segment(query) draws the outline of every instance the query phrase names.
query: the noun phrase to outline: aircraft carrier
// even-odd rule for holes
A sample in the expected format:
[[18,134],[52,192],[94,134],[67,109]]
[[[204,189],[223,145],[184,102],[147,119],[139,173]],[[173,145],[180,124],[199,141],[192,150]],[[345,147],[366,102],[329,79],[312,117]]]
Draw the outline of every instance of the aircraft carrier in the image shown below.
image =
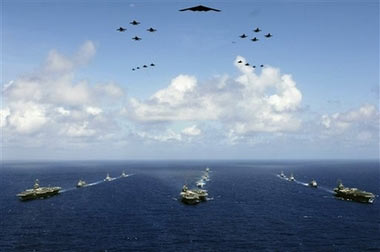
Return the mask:
[[344,185],[340,181],[338,185],[335,189],[334,187],[335,196],[341,198],[345,199],[359,202],[364,203],[373,203],[374,199],[375,199],[375,195],[372,193],[360,190],[356,188],[352,188],[344,187]]
[[37,199],[45,198],[53,196],[57,194],[58,194],[61,189],[61,187],[41,187],[40,188],[38,178],[35,182],[33,189],[28,189],[16,195],[19,199],[23,201]]

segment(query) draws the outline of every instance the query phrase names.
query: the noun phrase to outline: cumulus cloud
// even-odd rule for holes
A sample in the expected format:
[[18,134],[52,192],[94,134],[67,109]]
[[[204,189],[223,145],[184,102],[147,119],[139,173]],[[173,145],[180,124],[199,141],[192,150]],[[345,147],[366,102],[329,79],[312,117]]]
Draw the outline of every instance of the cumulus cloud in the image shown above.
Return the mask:
[[[103,138],[110,136],[117,126],[112,116],[112,106],[119,101],[114,99],[125,95],[123,90],[114,83],[99,84],[91,84],[84,80],[75,80],[75,70],[87,63],[96,54],[96,49],[92,41],[86,41],[72,57],[67,57],[54,50],[50,51],[44,64],[40,70],[34,73],[22,76],[4,85],[3,94],[4,108],[0,110],[1,121],[0,125],[9,139],[41,133],[45,137],[50,139],[66,137],[67,139],[84,137]],[[103,99],[108,99],[106,103],[102,103]]]
[[[281,75],[278,69],[271,67],[265,67],[259,75],[254,69],[243,64],[234,63],[242,74],[234,79],[227,76],[215,79],[209,83],[199,84],[195,76],[180,75],[173,79],[169,86],[156,92],[146,102],[131,98],[128,106],[125,110],[128,117],[137,122],[163,122],[186,121],[217,121],[222,123],[226,129],[234,134],[243,135],[258,132],[270,132],[293,131],[299,128],[301,121],[294,115],[302,100],[302,93],[297,89],[296,84],[290,75]],[[235,61],[246,60],[242,57],[238,56]]]
[[354,109],[344,112],[330,114],[325,114],[321,116],[320,123],[324,129],[324,133],[328,136],[335,135],[340,135],[344,134],[356,140],[365,141],[378,138],[379,122],[379,112],[375,106],[370,104],[366,104]]

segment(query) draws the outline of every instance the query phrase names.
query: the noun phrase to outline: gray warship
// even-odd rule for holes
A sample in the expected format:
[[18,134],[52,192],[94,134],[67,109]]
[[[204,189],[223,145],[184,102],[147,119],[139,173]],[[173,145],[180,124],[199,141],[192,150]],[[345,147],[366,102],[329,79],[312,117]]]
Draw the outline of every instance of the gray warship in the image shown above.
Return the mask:
[[317,182],[313,179],[311,182],[310,181],[308,185],[311,187],[317,188],[318,186]]
[[78,188],[87,186],[87,184],[84,180],[80,179],[77,184],[76,187]]
[[37,179],[36,178],[35,183],[33,189],[28,189],[16,195],[19,199],[23,201],[36,199],[47,198],[58,194],[61,189],[61,187],[40,187],[39,184],[39,180]]
[[339,180],[338,185],[335,189],[334,187],[335,196],[341,198],[349,200],[351,200],[363,203],[373,203],[374,199],[375,199],[375,195],[372,193],[360,190],[356,188],[352,188],[344,187],[344,186],[341,181],[340,182]]
[[184,204],[193,205],[200,203],[201,200],[200,199],[199,195],[193,191],[188,189],[189,188],[185,185],[184,185],[180,194],[181,198],[181,200]]

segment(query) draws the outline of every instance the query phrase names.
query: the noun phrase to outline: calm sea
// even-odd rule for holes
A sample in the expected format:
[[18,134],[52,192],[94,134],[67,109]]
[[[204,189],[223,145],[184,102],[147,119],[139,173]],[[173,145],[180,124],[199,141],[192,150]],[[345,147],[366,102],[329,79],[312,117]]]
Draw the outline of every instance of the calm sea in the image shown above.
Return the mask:
[[[339,178],[345,185],[380,194],[380,178],[379,161],[145,161],[94,161],[82,162],[7,162],[2,164],[0,180],[0,251],[195,251],[380,251],[380,198],[376,197],[374,204],[363,204],[336,199],[331,191]],[[207,166],[211,169],[210,180],[205,186],[209,193],[210,201],[193,206],[184,205],[177,200],[180,190],[185,183],[193,187]],[[22,202],[14,195],[32,186],[37,177],[40,181],[41,186],[62,186],[62,194],[47,199]],[[123,170],[134,175],[109,182],[101,182],[108,172],[111,177],[119,176]],[[281,170],[288,176],[292,171],[297,181],[291,182],[281,179],[277,175]],[[80,178],[90,183],[100,182],[88,187],[78,189],[74,187]],[[317,190],[304,185],[313,179],[321,186]]]

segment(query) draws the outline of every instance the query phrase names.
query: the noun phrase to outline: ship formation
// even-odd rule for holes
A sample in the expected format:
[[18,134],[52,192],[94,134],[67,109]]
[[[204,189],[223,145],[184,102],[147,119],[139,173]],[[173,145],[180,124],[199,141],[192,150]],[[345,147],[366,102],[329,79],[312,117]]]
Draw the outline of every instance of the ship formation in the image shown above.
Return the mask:
[[[373,203],[376,197],[373,193],[364,191],[357,188],[352,188],[346,187],[341,183],[343,182],[339,181],[337,187],[333,189],[333,192],[335,197],[340,199],[358,202],[363,203]],[[282,170],[277,176],[288,181],[293,181],[297,182],[292,172],[289,177],[286,177],[286,176]],[[302,184],[308,186],[312,188],[318,188],[318,184],[316,180],[312,179],[308,184],[300,182],[297,183]]]
[[[61,190],[62,188],[57,186],[51,187],[41,187],[37,178],[32,189],[25,189],[27,190],[21,192],[16,195],[21,201],[25,201],[37,199],[43,199],[48,198],[52,196],[58,195],[58,194],[63,191]],[[108,173],[106,177],[103,181],[100,181],[91,184],[87,184],[87,182],[82,179],[79,180],[73,189],[76,187],[77,188],[81,188],[93,185],[104,181],[107,182],[112,181],[118,178],[121,178],[130,176],[131,175],[125,173],[125,171],[124,170],[120,176],[116,178],[111,178]]]
[[200,179],[196,182],[196,186],[198,187],[190,190],[187,186],[186,183],[183,187],[181,192],[180,193],[181,201],[185,204],[191,205],[195,205],[201,202],[203,202],[207,201],[208,197],[208,191],[204,189],[202,189],[210,179],[209,175],[210,169],[207,167]]

